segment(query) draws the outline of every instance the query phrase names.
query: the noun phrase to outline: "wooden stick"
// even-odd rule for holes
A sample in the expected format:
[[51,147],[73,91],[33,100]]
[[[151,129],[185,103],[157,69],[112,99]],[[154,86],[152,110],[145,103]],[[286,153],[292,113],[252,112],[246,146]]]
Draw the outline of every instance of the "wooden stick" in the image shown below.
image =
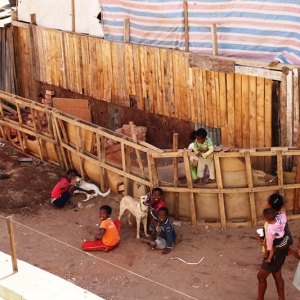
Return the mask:
[[12,218],[10,215],[7,219],[7,224],[8,232],[10,240],[10,246],[11,250],[12,262],[13,269],[14,271],[18,271],[17,261],[17,257],[15,243],[14,232],[12,222]]
[[[174,159],[173,157],[174,174],[173,181],[174,187],[178,187],[178,159],[176,156]],[[173,194],[174,198],[174,215],[175,219],[178,219],[179,217],[179,193],[174,192],[176,193]],[[178,133],[174,133],[173,136],[173,152],[177,152],[178,150]]]
[[75,0],[71,0],[71,14],[72,18],[71,29],[72,32],[75,32]]
[[189,52],[189,37],[188,20],[188,4],[186,0],[183,2],[184,10],[184,22],[185,38],[185,51],[188,52]]
[[212,49],[213,55],[218,55],[218,51],[217,36],[216,24],[212,24],[214,25],[211,25],[212,39]]
[[130,43],[130,21],[127,17],[127,19],[124,19],[124,40],[123,38],[124,43]]

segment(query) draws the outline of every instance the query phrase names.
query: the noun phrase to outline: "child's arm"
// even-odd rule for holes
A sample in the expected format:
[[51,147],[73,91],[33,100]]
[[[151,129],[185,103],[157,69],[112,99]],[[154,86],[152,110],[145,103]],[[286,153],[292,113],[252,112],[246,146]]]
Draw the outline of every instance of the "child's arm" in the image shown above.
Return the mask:
[[162,251],[162,254],[169,254],[171,252],[174,242],[172,228],[171,226],[167,226],[165,230],[166,236],[167,248]]
[[95,237],[95,239],[99,240],[102,239],[103,235],[105,234],[106,230],[105,228],[101,228],[95,229],[89,227],[85,227],[86,231],[91,234],[91,235]]
[[213,146],[209,146],[207,151],[204,153],[202,153],[202,157],[205,159],[212,153],[214,152],[214,146],[212,145]]

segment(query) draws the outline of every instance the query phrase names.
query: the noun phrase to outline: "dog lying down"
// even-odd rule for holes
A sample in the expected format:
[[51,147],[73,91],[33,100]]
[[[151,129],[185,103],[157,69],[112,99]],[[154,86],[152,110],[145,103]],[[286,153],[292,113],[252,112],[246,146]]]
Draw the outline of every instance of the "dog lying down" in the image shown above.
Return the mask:
[[120,220],[125,210],[128,210],[128,224],[131,225],[131,221],[130,218],[131,214],[135,216],[136,218],[137,233],[136,238],[139,239],[140,237],[140,225],[141,221],[143,222],[144,232],[145,236],[148,237],[147,230],[147,224],[148,208],[150,200],[150,194],[147,195],[136,197],[140,200],[136,200],[130,196],[125,196],[121,199],[120,204],[120,211],[118,219]]
[[102,193],[98,187],[94,184],[86,182],[81,178],[77,176],[76,179],[76,186],[77,186],[87,191],[93,190],[95,192],[91,194],[89,194],[86,192],[78,190],[75,191],[74,194],[77,193],[83,193],[87,195],[86,199],[82,200],[84,202],[96,197],[99,196],[105,197],[109,195],[111,191],[109,188],[108,191],[104,193]]

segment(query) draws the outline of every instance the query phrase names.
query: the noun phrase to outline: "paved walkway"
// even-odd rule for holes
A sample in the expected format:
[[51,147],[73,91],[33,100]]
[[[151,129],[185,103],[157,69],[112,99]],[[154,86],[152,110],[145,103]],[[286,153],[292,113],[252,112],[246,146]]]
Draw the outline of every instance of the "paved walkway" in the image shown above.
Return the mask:
[[0,251],[0,299],[11,300],[68,300],[104,300],[104,299],[81,288],[59,277],[19,260],[17,262],[18,268],[18,272],[13,272],[11,256]]

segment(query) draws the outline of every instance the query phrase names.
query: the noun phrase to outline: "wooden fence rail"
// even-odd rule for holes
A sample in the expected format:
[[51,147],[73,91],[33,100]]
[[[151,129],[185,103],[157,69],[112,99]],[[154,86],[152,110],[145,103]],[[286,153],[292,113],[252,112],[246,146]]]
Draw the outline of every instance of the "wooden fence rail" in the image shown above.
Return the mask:
[[[125,194],[133,194],[132,183],[137,183],[151,189],[156,186],[160,186],[165,192],[165,200],[172,214],[181,219],[189,219],[194,224],[207,224],[217,226],[239,226],[256,225],[262,222],[261,215],[267,196],[274,192],[278,192],[285,196],[285,206],[287,210],[289,219],[299,218],[299,199],[294,200],[294,191],[300,188],[300,183],[296,183],[296,171],[284,172],[283,167],[283,158],[288,157],[292,160],[295,167],[299,167],[296,163],[300,154],[300,150],[292,147],[248,149],[237,149],[231,152],[215,152],[214,157],[217,183],[200,186],[193,183],[190,168],[190,150],[182,149],[175,151],[159,149],[145,142],[139,141],[135,138],[134,133],[132,138],[81,120],[33,101],[0,91],[0,139],[9,145],[19,150],[28,152],[42,161],[57,165],[63,168],[76,167],[84,177],[89,178],[100,185],[101,189],[105,190],[113,174],[120,176],[125,184]],[[111,139],[121,144],[121,149],[117,160],[107,155],[103,146],[105,139]],[[264,174],[264,163],[259,170],[253,170],[253,161],[272,159],[276,167],[277,174]],[[157,163],[160,159],[169,160],[171,165],[166,174]],[[30,112],[35,120],[30,126],[24,123],[22,116],[25,112]],[[49,122],[46,128],[41,125],[38,116],[39,111],[45,113]],[[134,150],[138,159],[138,167],[133,165],[130,154]],[[3,107],[9,106],[17,113],[13,118]],[[178,181],[179,176],[184,178]],[[130,124],[133,130],[134,125]]]

